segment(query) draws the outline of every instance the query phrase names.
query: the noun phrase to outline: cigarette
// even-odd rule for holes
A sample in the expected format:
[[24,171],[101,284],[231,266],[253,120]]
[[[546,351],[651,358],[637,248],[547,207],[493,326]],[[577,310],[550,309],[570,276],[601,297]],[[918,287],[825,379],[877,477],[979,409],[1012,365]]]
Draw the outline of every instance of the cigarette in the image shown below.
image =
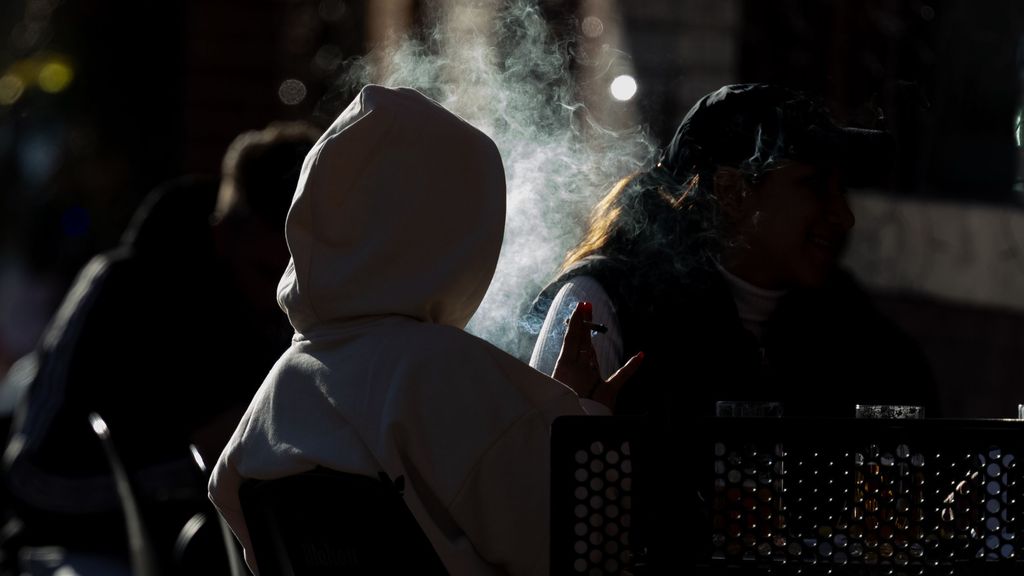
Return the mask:
[[[607,333],[608,329],[605,325],[597,323],[587,321],[583,321],[583,325],[587,328],[594,332],[603,334]],[[566,319],[565,324],[569,324],[569,319]]]

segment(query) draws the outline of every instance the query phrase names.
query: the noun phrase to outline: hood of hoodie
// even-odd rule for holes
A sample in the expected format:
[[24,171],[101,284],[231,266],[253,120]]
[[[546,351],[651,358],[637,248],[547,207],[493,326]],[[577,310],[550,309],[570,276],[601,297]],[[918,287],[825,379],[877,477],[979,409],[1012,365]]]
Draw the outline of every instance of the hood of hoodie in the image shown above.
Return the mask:
[[278,301],[297,333],[305,335],[360,319],[394,315],[463,328],[477,309],[493,276],[501,246],[505,214],[505,182],[503,165],[494,142],[477,129],[415,90],[367,85],[314,146],[306,158],[286,222],[286,233],[291,259],[278,286]]

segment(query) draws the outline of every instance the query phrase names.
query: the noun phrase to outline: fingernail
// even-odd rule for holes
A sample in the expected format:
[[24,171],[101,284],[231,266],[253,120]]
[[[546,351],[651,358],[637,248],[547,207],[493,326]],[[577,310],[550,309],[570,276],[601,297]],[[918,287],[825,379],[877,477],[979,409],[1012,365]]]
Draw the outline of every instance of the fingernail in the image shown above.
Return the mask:
[[638,361],[642,361],[644,359],[645,355],[643,351],[641,351],[636,354],[636,357]]
[[592,304],[589,302],[581,302],[580,305],[582,310],[588,312],[592,310]]

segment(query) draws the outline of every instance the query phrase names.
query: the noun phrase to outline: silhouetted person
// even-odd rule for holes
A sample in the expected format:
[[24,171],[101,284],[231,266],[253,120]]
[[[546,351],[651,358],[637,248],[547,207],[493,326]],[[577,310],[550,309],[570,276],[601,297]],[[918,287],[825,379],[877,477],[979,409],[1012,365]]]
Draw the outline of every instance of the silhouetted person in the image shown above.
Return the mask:
[[634,360],[605,383],[587,360],[593,353],[583,322],[590,312],[581,308],[573,317],[562,361],[556,371],[567,388],[463,329],[483,299],[496,267],[504,230],[505,186],[503,166],[496,146],[486,135],[416,91],[368,86],[328,129],[307,158],[285,229],[292,258],[279,284],[278,299],[296,331],[291,345],[271,370],[217,464],[210,485],[210,495],[246,549],[248,566],[257,569],[238,491],[244,478],[275,479],[321,467],[377,478],[380,473],[404,484],[404,500],[450,574],[538,574],[548,573],[549,429],[556,415],[585,413],[574,389],[610,407],[616,390],[638,364]]
[[536,298],[529,321],[543,325],[530,363],[545,373],[551,371],[567,315],[580,300],[592,303],[594,320],[607,326],[607,333],[592,336],[602,371],[642,349],[645,367],[620,391],[617,412],[646,415],[656,431],[645,488],[637,495],[632,538],[647,547],[656,574],[709,558],[708,493],[701,497],[708,448],[695,428],[697,417],[715,415],[716,401],[780,401],[784,416],[853,417],[856,404],[917,404],[934,416],[937,398],[926,362],[917,347],[874,309],[867,294],[837,264],[854,219],[845,196],[846,181],[872,178],[884,159],[885,134],[839,128],[817,102],[797,93],[771,85],[726,85],[699,100],[684,118],[656,167],[621,180],[596,208],[587,235],[568,255],[559,276]]
[[593,336],[602,371],[641,349],[646,353],[644,370],[625,387],[619,399],[618,411],[650,414],[672,427],[686,417],[714,414],[715,401],[782,401],[786,416],[853,416],[855,404],[918,404],[935,416],[936,397],[925,361],[916,346],[873,308],[866,293],[837,264],[854,220],[846,198],[845,184],[877,177],[888,144],[884,133],[836,127],[824,108],[810,98],[780,87],[757,84],[726,86],[702,98],[685,117],[657,166],[621,180],[596,208],[587,235],[568,255],[559,276],[538,298],[531,313],[536,324],[546,317],[530,364],[550,374],[567,314],[579,300],[593,303],[595,320],[608,326],[608,333]]
[[272,124],[267,129],[241,134],[227,151],[219,191],[217,179],[196,177],[175,180],[147,195],[118,248],[94,257],[80,273],[35,352],[39,367],[15,419],[13,433],[4,456],[8,485],[25,528],[22,538],[26,544],[57,545],[93,552],[124,553],[125,537],[118,499],[103,452],[89,426],[88,413],[99,413],[110,427],[121,456],[144,501],[157,541],[169,552],[175,533],[192,513],[203,509],[204,490],[187,446],[196,442],[208,456],[217,454],[266,371],[289,342],[290,330],[275,303],[276,278],[288,260],[282,227],[304,156],[320,133],[305,124]]

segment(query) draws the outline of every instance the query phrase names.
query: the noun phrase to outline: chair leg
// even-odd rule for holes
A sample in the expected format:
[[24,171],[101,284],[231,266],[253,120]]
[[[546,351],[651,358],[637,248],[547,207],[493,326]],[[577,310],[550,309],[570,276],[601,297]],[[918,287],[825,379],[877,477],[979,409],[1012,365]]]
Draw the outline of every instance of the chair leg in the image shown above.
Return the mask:
[[134,576],[160,576],[151,539],[142,519],[137,499],[119,455],[116,450],[108,426],[98,413],[89,413],[89,419],[92,429],[100,440],[114,477],[116,489],[122,505],[131,557],[132,572]]

